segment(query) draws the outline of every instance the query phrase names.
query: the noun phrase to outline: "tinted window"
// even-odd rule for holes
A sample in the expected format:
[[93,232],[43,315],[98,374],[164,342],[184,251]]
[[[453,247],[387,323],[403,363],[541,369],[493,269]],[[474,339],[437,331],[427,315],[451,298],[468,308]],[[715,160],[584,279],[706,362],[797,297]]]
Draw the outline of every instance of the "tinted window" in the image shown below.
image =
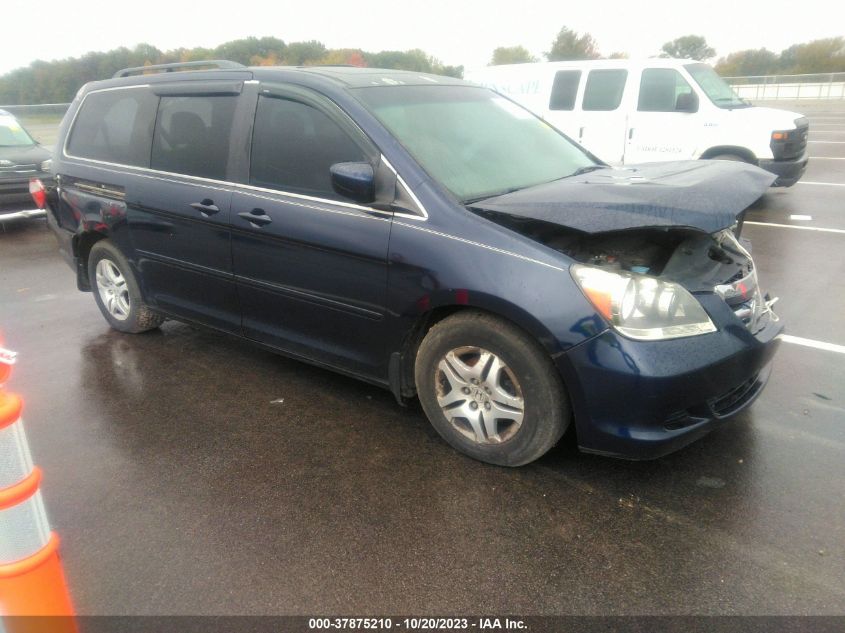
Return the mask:
[[573,110],[577,92],[581,76],[581,71],[575,70],[565,70],[556,72],[551,93],[549,105],[549,110]]
[[303,103],[286,99],[260,97],[253,135],[250,183],[258,186],[327,198],[344,200],[332,190],[329,168],[335,163],[366,161],[364,154],[357,144],[327,115],[319,110]]
[[145,88],[92,92],[84,100],[73,127],[68,144],[68,151],[71,155],[121,164],[145,167],[149,166],[150,146],[158,98]]
[[225,180],[231,129],[237,97],[229,96],[183,96],[179,97],[161,97],[153,141],[151,167],[158,170],[221,180]]
[[617,109],[621,102],[627,76],[627,70],[603,70],[591,70],[588,75],[582,107],[586,111],[609,111]]
[[671,112],[676,110],[678,96],[682,94],[688,94],[692,92],[692,88],[676,70],[667,68],[663,69],[647,69],[643,71],[641,80],[638,107],[638,111]]

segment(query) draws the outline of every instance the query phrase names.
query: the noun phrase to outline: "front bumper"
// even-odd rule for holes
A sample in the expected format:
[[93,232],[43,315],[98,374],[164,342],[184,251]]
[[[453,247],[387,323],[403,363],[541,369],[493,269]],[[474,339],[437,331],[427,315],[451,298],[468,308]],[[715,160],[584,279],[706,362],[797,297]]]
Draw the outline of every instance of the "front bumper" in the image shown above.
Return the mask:
[[[0,222],[21,219],[43,217],[47,214],[45,210],[35,208],[33,199],[29,191],[29,177],[25,178],[0,178]],[[33,172],[33,177],[39,177],[47,188],[54,183],[53,178],[48,178],[46,173]]]
[[22,219],[26,219],[37,218],[46,216],[46,209],[36,209],[8,210],[0,207],[0,222]]
[[772,185],[776,187],[788,187],[794,185],[803,175],[808,164],[809,157],[806,151],[800,157],[786,160],[763,159],[759,160],[759,167],[776,175],[778,177]]
[[558,367],[568,387],[574,412],[578,443],[582,450],[630,459],[653,459],[675,451],[703,436],[721,422],[749,406],[761,392],[767,381],[783,325],[773,317],[754,335],[734,315],[726,303],[714,295],[701,300],[720,330],[711,334],[664,341],[637,341],[626,338],[611,329],[573,348],[557,359]]

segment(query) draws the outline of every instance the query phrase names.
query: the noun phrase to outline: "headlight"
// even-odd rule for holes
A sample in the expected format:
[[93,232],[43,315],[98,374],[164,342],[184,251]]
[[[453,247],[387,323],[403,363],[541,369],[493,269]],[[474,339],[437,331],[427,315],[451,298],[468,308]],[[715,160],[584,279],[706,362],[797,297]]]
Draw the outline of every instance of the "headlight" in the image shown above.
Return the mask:
[[656,340],[692,336],[716,331],[714,324],[696,299],[680,285],[648,276],[622,271],[611,271],[596,267],[577,264],[571,268],[574,278],[594,307],[622,334],[633,339]]

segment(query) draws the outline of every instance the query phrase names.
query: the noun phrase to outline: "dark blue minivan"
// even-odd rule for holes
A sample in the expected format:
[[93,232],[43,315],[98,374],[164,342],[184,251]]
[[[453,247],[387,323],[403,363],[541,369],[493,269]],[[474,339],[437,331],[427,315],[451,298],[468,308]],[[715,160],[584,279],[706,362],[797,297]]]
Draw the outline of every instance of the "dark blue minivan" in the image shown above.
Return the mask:
[[81,89],[62,123],[52,167],[56,181],[47,194],[48,221],[83,290],[92,292],[106,320],[117,330],[135,333],[157,327],[167,318],[203,325],[390,389],[401,404],[417,396],[434,427],[455,448],[481,461],[518,467],[544,455],[572,424],[581,450],[628,458],[655,458],[682,447],[750,404],[764,387],[782,327],[761,290],[747,244],[738,237],[741,213],[766,190],[774,176],[753,166],[723,161],[694,161],[611,168],[534,115],[496,92],[459,80],[414,72],[342,67],[246,68],[230,62],[199,62],[196,70],[174,72],[186,64],[130,69]]

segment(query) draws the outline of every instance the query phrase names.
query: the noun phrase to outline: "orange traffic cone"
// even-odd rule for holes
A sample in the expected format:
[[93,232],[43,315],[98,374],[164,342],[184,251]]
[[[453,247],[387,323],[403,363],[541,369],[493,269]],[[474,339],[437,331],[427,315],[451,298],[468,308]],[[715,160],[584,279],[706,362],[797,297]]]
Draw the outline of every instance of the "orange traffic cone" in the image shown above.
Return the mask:
[[[0,629],[12,633],[20,631],[48,630],[57,632],[76,631],[72,607],[58,553],[58,536],[50,531],[39,487],[42,475],[41,470],[33,465],[21,417],[22,401],[20,397],[2,392],[2,385],[8,377],[16,355],[0,347],[0,616]],[[15,616],[67,616],[50,620],[49,629],[44,628],[47,623],[41,618],[23,618]]]

